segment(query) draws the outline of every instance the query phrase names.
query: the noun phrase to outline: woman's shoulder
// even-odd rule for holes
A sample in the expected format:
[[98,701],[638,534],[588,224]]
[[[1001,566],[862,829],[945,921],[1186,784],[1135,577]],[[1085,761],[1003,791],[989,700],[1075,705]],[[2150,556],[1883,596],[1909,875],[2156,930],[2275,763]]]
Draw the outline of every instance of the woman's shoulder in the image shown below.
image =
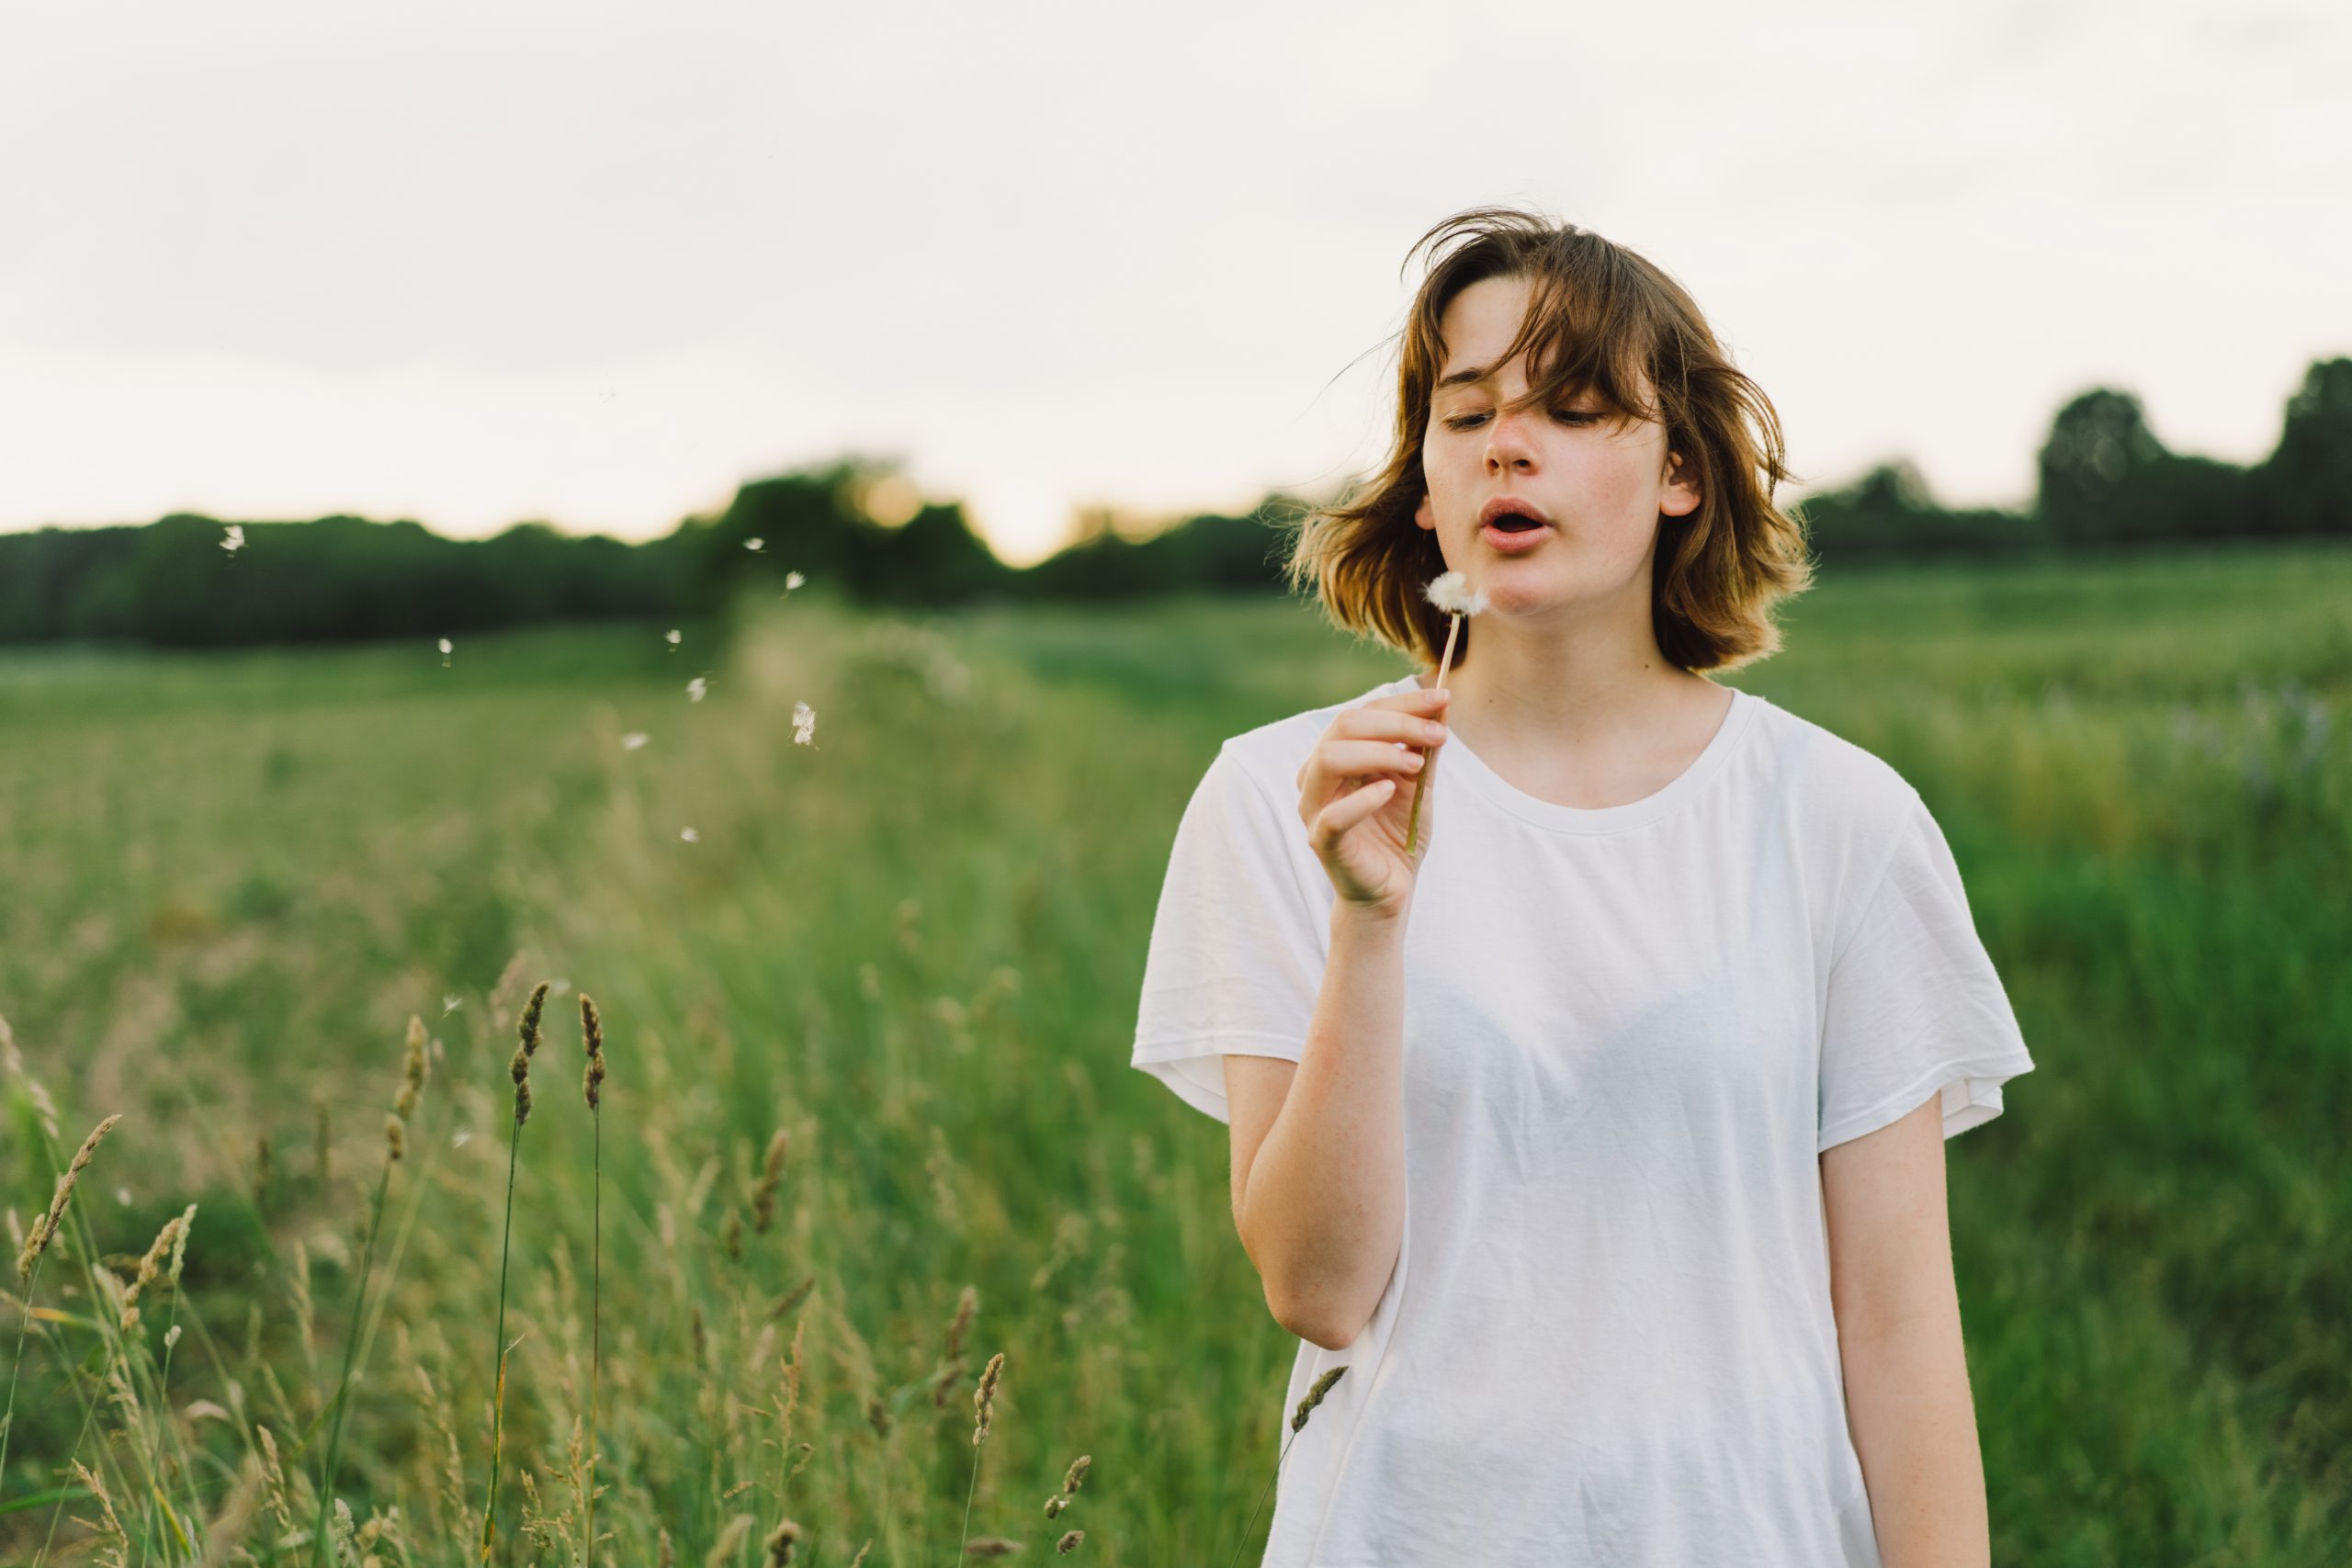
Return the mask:
[[1807,825],[1816,841],[1840,841],[1867,857],[1870,846],[1891,843],[1911,812],[1923,807],[1917,790],[1894,766],[1867,748],[1824,725],[1767,699],[1752,698],[1758,707],[1757,721],[1770,783],[1792,808],[1792,815]]

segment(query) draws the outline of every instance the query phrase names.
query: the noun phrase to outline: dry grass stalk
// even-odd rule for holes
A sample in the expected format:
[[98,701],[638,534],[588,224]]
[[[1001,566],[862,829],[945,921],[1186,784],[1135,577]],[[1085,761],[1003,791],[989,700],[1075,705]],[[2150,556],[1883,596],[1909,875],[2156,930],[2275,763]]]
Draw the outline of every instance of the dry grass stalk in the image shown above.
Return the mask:
[[550,982],[541,981],[533,988],[517,1025],[518,1046],[509,1066],[515,1088],[514,1127],[510,1138],[510,1160],[505,1202],[499,1296],[494,1343],[496,1357],[493,1387],[493,1447],[480,1550],[482,1561],[489,1562],[495,1536],[497,1502],[503,1460],[503,1420],[506,1357],[503,1325],[509,1279],[514,1191],[520,1132],[529,1114],[528,1066],[540,1041],[540,1023]]
[[1080,1455],[1071,1465],[1066,1476],[1061,1492],[1049,1497],[1045,1506],[1045,1516],[1050,1519],[1056,1517],[1068,1506],[1070,1500],[1080,1489],[1086,1472],[1091,1465],[1091,1455]]
[[1002,1538],[984,1537],[970,1541],[966,1549],[967,1555],[978,1558],[990,1559],[1008,1556],[1023,1550],[1026,1544],[1018,1540]]
[[975,1394],[975,1404],[978,1419],[972,1440],[976,1448],[989,1435],[994,1394],[1005,1359],[1004,1353],[999,1351],[985,1367]]
[[960,1292],[956,1314],[949,1325],[947,1333],[946,1357],[933,1387],[934,1407],[944,1407],[948,1390],[965,1371],[964,1338],[977,1308],[977,1292],[967,1283]]
[[89,1521],[74,1515],[74,1521],[99,1534],[108,1544],[99,1549],[101,1554],[97,1560],[107,1568],[127,1568],[130,1546],[129,1537],[103,1482],[76,1458],[70,1465],[77,1479],[95,1497],[100,1506],[102,1517],[100,1521]]
[[82,1170],[87,1167],[99,1143],[121,1119],[120,1112],[107,1117],[88,1134],[73,1157],[65,1172],[59,1177],[46,1213],[36,1217],[18,1261],[20,1281],[28,1281],[34,1268],[59,1228]]
[[1233,1562],[1238,1563],[1240,1553],[1249,1540],[1259,1512],[1262,1510],[1267,1495],[1272,1491],[1283,1462],[1299,1433],[1307,1422],[1312,1410],[1319,1406],[1329,1391],[1347,1371],[1347,1366],[1341,1365],[1329,1370],[1319,1377],[1298,1404],[1290,1424],[1294,1436],[1278,1457],[1276,1465],[1237,1546]]
[[705,1559],[705,1568],[726,1568],[753,1527],[756,1520],[749,1514],[737,1514],[729,1521]]
[[136,1326],[140,1314],[136,1303],[142,1291],[162,1277],[167,1257],[175,1253],[184,1221],[184,1217],[175,1215],[166,1221],[138,1266],[135,1277],[124,1294],[119,1326],[126,1334]]
[[203,1551],[197,1568],[225,1568],[243,1541],[260,1503],[265,1476],[259,1461],[248,1451],[239,1467],[238,1477],[220,1509],[205,1529]]
[[265,1498],[271,1511],[277,1520],[282,1535],[290,1535],[294,1529],[293,1517],[279,1454],[272,1433],[266,1426],[257,1426],[256,1431],[263,1455],[263,1472],[266,1482]]
[[789,1143],[788,1132],[779,1127],[773,1134],[765,1151],[762,1177],[754,1194],[754,1229],[763,1235],[769,1230],[773,1217],[775,1199]]
[[805,1278],[778,1299],[770,1310],[770,1318],[779,1318],[797,1305],[811,1292],[816,1282],[816,1278],[813,1274]]
[[862,1544],[857,1554],[847,1568],[860,1568],[872,1544],[871,1538]]
[[591,1364],[588,1422],[587,1481],[585,1489],[582,1563],[593,1566],[595,1540],[594,1519],[598,1383],[600,1380],[601,1205],[601,1087],[605,1075],[601,1020],[594,1000],[583,991],[580,998],[585,1062],[583,1072],[583,1096],[592,1114],[593,1136],[592,1170],[592,1258]]

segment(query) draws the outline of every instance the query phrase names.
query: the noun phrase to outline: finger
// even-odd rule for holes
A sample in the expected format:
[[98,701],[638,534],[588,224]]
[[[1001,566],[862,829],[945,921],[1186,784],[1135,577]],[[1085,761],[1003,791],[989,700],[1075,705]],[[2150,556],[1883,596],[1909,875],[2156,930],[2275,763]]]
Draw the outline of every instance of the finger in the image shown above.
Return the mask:
[[1424,761],[1423,754],[1417,747],[1383,740],[1339,740],[1325,742],[1311,764],[1334,774],[1372,774],[1417,772]]
[[1338,838],[1382,807],[1395,792],[1398,781],[1384,778],[1374,781],[1326,807],[1317,816],[1315,830],[1319,848],[1327,850]]

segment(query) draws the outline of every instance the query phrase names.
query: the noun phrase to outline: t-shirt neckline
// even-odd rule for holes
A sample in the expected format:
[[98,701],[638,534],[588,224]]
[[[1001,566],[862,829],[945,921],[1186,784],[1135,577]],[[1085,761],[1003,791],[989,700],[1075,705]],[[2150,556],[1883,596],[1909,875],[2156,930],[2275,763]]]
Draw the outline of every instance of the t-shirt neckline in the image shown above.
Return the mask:
[[[1436,777],[1461,780],[1510,814],[1551,830],[1574,834],[1610,834],[1642,826],[1670,814],[1694,795],[1728,762],[1764,700],[1737,687],[1727,687],[1733,699],[1715,732],[1699,756],[1674,779],[1645,797],[1609,807],[1581,808],[1532,796],[1509,783],[1453,732],[1441,752]],[[1399,691],[1419,685],[1417,673],[1389,683],[1387,690]]]

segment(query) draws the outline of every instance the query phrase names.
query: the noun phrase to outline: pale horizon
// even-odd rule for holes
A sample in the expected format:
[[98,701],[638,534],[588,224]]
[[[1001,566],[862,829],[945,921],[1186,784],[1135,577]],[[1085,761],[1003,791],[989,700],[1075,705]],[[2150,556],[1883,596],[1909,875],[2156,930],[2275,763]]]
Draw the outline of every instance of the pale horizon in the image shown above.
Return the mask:
[[251,523],[352,513],[471,538],[528,521],[641,540],[721,508],[741,482],[844,457],[899,457],[925,500],[960,502],[1000,558],[1022,567],[1058,549],[1081,507],[1156,519],[1245,511],[1269,491],[1323,495],[1385,449],[1395,332],[1421,270],[1404,252],[1440,218],[1479,204],[1526,205],[1629,244],[1680,279],[1781,413],[1799,497],[1907,458],[1946,506],[2027,504],[2036,451],[2061,403],[2095,385],[2133,392],[2170,449],[2251,465],[2275,445],[2285,403],[2312,361],[2352,352],[2352,295],[2340,287],[2352,186],[2352,17],[2330,8],[2099,5],[2016,9],[1685,6],[1573,17],[1547,6],[1209,7],[1184,19],[894,6],[791,17],[741,4],[635,7],[436,3],[330,12],[288,3],[16,14],[0,25],[0,183],[16,223],[0,261],[0,529],[141,523],[180,511]]

